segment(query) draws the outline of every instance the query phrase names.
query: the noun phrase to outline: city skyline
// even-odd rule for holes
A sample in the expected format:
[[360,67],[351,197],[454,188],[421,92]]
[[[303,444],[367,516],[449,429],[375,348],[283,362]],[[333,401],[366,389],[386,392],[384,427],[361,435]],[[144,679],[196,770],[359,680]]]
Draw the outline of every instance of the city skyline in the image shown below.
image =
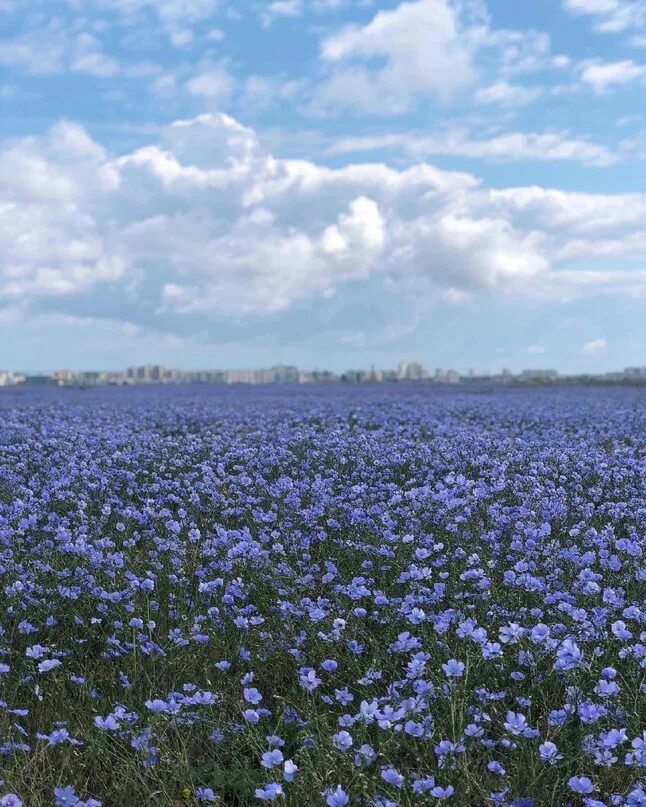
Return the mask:
[[132,366],[119,370],[99,370],[85,371],[62,369],[49,373],[25,373],[0,369],[0,387],[30,386],[39,384],[76,387],[97,386],[129,386],[153,384],[227,384],[264,385],[269,384],[358,383],[424,382],[444,384],[458,384],[464,381],[487,381],[499,383],[565,383],[581,381],[646,384],[646,366],[630,367],[605,373],[563,374],[552,368],[527,368],[515,373],[508,368],[492,373],[470,367],[466,373],[450,368],[437,368],[430,370],[418,361],[401,361],[396,368],[358,368],[335,372],[325,369],[305,370],[294,365],[276,365],[266,368],[252,368],[184,370],[157,364]]
[[422,358],[418,356],[409,360],[381,361],[377,359],[365,362],[340,361],[334,364],[312,363],[275,359],[262,364],[225,362],[217,363],[197,362],[193,356],[190,361],[177,364],[157,361],[153,359],[132,364],[115,362],[107,364],[97,362],[81,365],[63,362],[23,366],[10,359],[4,360],[0,350],[0,372],[14,372],[31,375],[52,375],[57,372],[89,373],[96,372],[119,373],[133,367],[150,367],[155,366],[174,369],[186,373],[216,370],[222,372],[252,371],[280,367],[297,367],[306,372],[329,372],[339,374],[351,367],[361,368],[368,371],[372,368],[385,369],[396,369],[403,364],[417,365],[434,370],[440,366],[452,369],[466,377],[469,373],[485,376],[498,374],[507,371],[518,374],[524,371],[542,370],[547,367],[561,375],[592,375],[613,372],[632,366],[642,366],[641,362],[629,363],[620,359],[609,360],[608,365],[600,368],[583,367],[573,370],[548,361],[548,357],[542,352],[529,357],[533,360],[522,363],[500,360],[479,364],[467,361],[463,363],[442,362],[437,358]]
[[162,362],[170,366],[267,366],[277,362],[326,367],[394,365],[402,355],[447,366],[521,369],[535,362],[567,372],[602,372],[645,361],[646,239],[646,14],[637,0],[553,0],[500,3],[489,0],[239,0],[96,0],[5,0],[0,6],[0,365],[50,369]]

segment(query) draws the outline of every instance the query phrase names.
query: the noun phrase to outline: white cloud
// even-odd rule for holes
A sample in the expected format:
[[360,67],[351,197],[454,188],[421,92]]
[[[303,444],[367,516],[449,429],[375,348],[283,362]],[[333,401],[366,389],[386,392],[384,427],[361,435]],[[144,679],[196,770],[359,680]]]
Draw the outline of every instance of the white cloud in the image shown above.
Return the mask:
[[642,27],[646,27],[646,7],[641,0],[563,0],[563,5],[566,10],[574,14],[591,16],[595,22],[595,29],[600,32],[611,33],[634,31]]
[[530,87],[519,85],[511,84],[505,81],[500,81],[491,85],[479,88],[475,94],[476,103],[483,105],[495,104],[506,106],[517,107],[531,103],[541,96],[543,91],[541,87]]
[[[534,187],[487,190],[469,174],[442,171],[423,163],[399,170],[380,164],[352,164],[335,169],[304,160],[279,159],[263,150],[255,133],[224,115],[207,114],[165,127],[159,141],[114,158],[73,123],[60,123],[44,138],[27,138],[0,145],[0,300],[7,304],[39,298],[54,311],[61,296],[103,302],[103,316],[118,318],[127,298],[129,318],[134,322],[169,317],[233,318],[284,311],[304,299],[331,297],[349,283],[384,281],[395,294],[402,287],[420,297],[454,300],[492,290],[504,295],[558,298],[605,293],[639,294],[646,292],[646,268],[616,265],[613,249],[646,237],[646,195],[576,194]],[[564,254],[576,241],[592,254],[599,243],[616,266],[580,269]]]
[[531,225],[542,230],[552,231],[567,239],[581,237],[591,245],[608,238],[619,243],[630,235],[643,234],[645,230],[646,212],[646,194],[633,193],[615,194],[594,194],[573,192],[530,186],[490,191],[490,198],[496,206],[502,208],[503,214],[521,226]]
[[269,26],[276,17],[299,17],[303,12],[303,7],[302,0],[275,0],[268,4],[267,8],[262,12],[261,19],[264,26]]
[[[402,112],[409,108],[414,98],[419,95],[431,95],[442,101],[447,101],[475,78],[469,41],[461,35],[460,22],[453,6],[445,0],[419,0],[403,3],[393,10],[381,10],[365,27],[350,26],[323,41],[321,51],[322,59],[334,68],[330,77],[318,92],[317,102],[325,106],[355,107],[368,112]],[[367,63],[373,60],[383,60],[383,66],[372,69]]]
[[639,65],[629,59],[615,62],[586,64],[582,67],[581,74],[582,81],[590,85],[595,93],[601,94],[607,91],[609,87],[626,84],[633,81],[646,78],[646,65]]
[[527,353],[530,355],[541,355],[546,353],[546,349],[545,346],[539,345],[532,345],[527,348]]
[[[303,16],[306,11],[322,14],[338,10],[348,4],[348,0],[273,0],[261,11],[261,23],[266,27],[272,24],[275,18],[295,18]],[[363,0],[358,4],[366,6],[372,5],[372,0]]]
[[204,67],[185,83],[186,88],[190,95],[206,98],[212,101],[217,101],[221,102],[226,101],[232,92],[234,85],[234,80],[223,65]]
[[247,77],[244,83],[244,90],[241,97],[241,102],[244,109],[258,111],[267,109],[284,102],[294,102],[299,92],[305,85],[303,80],[291,80],[281,77],[264,76],[252,74]]
[[119,76],[145,78],[155,75],[159,70],[157,65],[143,61],[122,62],[106,51],[103,43],[95,34],[82,29],[85,23],[71,23],[55,17],[47,24],[29,29],[11,39],[0,41],[0,65],[35,76],[51,76],[72,73],[83,74],[102,79],[107,79]]
[[[391,9],[378,11],[370,22],[362,26],[350,25],[322,40],[321,60],[328,73],[315,94],[309,111],[314,114],[335,109],[352,109],[360,112],[384,115],[406,113],[421,98],[433,98],[443,104],[459,100],[466,88],[475,87],[475,102],[480,105],[497,104],[516,108],[535,100],[544,92],[540,87],[523,85],[514,80],[520,75],[570,67],[570,61],[567,56],[551,54],[551,37],[542,31],[494,28],[486,6],[481,0],[408,0]],[[482,84],[484,75],[488,77],[488,84]]]
[[51,75],[69,72],[83,73],[100,78],[112,77],[120,73],[120,66],[118,61],[104,52],[101,42],[94,36],[86,32],[74,33],[57,20],[53,20],[49,25],[41,29],[31,30],[12,39],[0,42],[0,64],[10,68],[23,70],[32,75]]
[[82,72],[97,77],[111,77],[119,74],[120,68],[117,60],[103,52],[101,44],[94,36],[86,33],[78,35],[76,42],[76,51],[71,60],[70,65],[71,70],[75,72]]
[[588,355],[592,355],[601,352],[605,350],[607,346],[606,340],[603,338],[597,338],[592,340],[585,343],[582,348],[582,353]]
[[364,137],[350,137],[339,140],[328,149],[329,154],[354,153],[387,149],[400,149],[418,159],[433,155],[456,156],[505,162],[520,160],[547,161],[575,161],[590,165],[605,166],[616,163],[619,158],[605,147],[592,141],[574,137],[567,132],[509,132],[486,138],[477,138],[466,130],[453,129],[426,136],[399,133]]
[[[192,27],[211,18],[218,8],[218,0],[92,0],[96,10],[112,12],[118,15],[123,23],[136,28],[146,24],[152,17],[166,33],[171,44],[176,47],[183,47],[193,41]],[[86,10],[86,0],[66,0],[72,9],[80,12]]]

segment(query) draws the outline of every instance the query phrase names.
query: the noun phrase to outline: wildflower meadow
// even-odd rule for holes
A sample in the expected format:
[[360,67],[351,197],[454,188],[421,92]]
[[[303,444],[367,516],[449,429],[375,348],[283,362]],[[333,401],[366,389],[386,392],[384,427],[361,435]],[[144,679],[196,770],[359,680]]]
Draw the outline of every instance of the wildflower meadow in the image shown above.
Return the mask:
[[3,391],[0,401],[0,806],[117,807],[274,804],[295,806],[494,805],[521,807],[645,807],[646,731],[645,392],[632,388],[480,389],[465,391],[402,383],[398,385],[244,389],[217,387]]

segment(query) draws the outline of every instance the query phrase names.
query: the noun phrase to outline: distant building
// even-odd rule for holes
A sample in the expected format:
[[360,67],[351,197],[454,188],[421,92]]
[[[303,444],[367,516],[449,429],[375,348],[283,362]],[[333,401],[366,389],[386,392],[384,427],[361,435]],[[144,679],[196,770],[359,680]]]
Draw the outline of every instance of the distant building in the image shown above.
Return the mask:
[[417,362],[401,362],[398,367],[397,372],[397,376],[398,380],[407,380],[411,381],[422,380],[428,378],[428,373],[421,363]]
[[67,385],[73,382],[76,374],[72,371],[68,369],[62,369],[54,372],[52,376],[52,382],[60,386]]
[[559,375],[556,370],[548,369],[524,369],[521,374],[521,380],[530,381],[554,381],[558,379]]
[[[400,362],[396,369],[381,370],[373,365],[370,369],[350,369],[340,374],[324,370],[303,371],[292,365],[277,365],[262,369],[214,370],[183,370],[167,368],[159,364],[132,366],[123,371],[75,371],[68,369],[58,369],[50,375],[33,373],[25,375],[6,370],[0,372],[0,388],[23,383],[32,386],[51,384],[62,386],[91,386],[123,384],[178,384],[183,383],[224,384],[299,384],[322,383],[377,383],[428,380],[431,376],[420,362]],[[463,378],[454,370],[437,368],[431,379],[436,383],[447,384],[483,380],[498,384],[523,383],[527,384],[568,383],[646,384],[646,367],[638,366],[604,373],[560,376],[555,369],[526,369],[516,374],[505,368],[498,374],[479,374],[471,367]]]
[[50,384],[52,380],[51,376],[42,374],[33,374],[31,375],[25,375],[23,383],[29,386],[40,386]]
[[0,387],[13,386],[21,384],[25,382],[25,376],[21,374],[10,371],[0,371]]

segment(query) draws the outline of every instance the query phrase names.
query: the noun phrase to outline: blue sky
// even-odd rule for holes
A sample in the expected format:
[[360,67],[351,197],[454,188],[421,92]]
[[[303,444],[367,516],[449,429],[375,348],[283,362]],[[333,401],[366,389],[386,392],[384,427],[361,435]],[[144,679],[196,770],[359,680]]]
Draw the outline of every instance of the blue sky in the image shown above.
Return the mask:
[[461,370],[539,367],[589,372],[646,363],[646,104],[646,7],[641,0],[410,0],[279,0],[275,2],[200,0],[0,0],[0,369],[111,368],[151,361],[184,367],[245,367],[287,362],[306,367],[392,366],[402,359]]

